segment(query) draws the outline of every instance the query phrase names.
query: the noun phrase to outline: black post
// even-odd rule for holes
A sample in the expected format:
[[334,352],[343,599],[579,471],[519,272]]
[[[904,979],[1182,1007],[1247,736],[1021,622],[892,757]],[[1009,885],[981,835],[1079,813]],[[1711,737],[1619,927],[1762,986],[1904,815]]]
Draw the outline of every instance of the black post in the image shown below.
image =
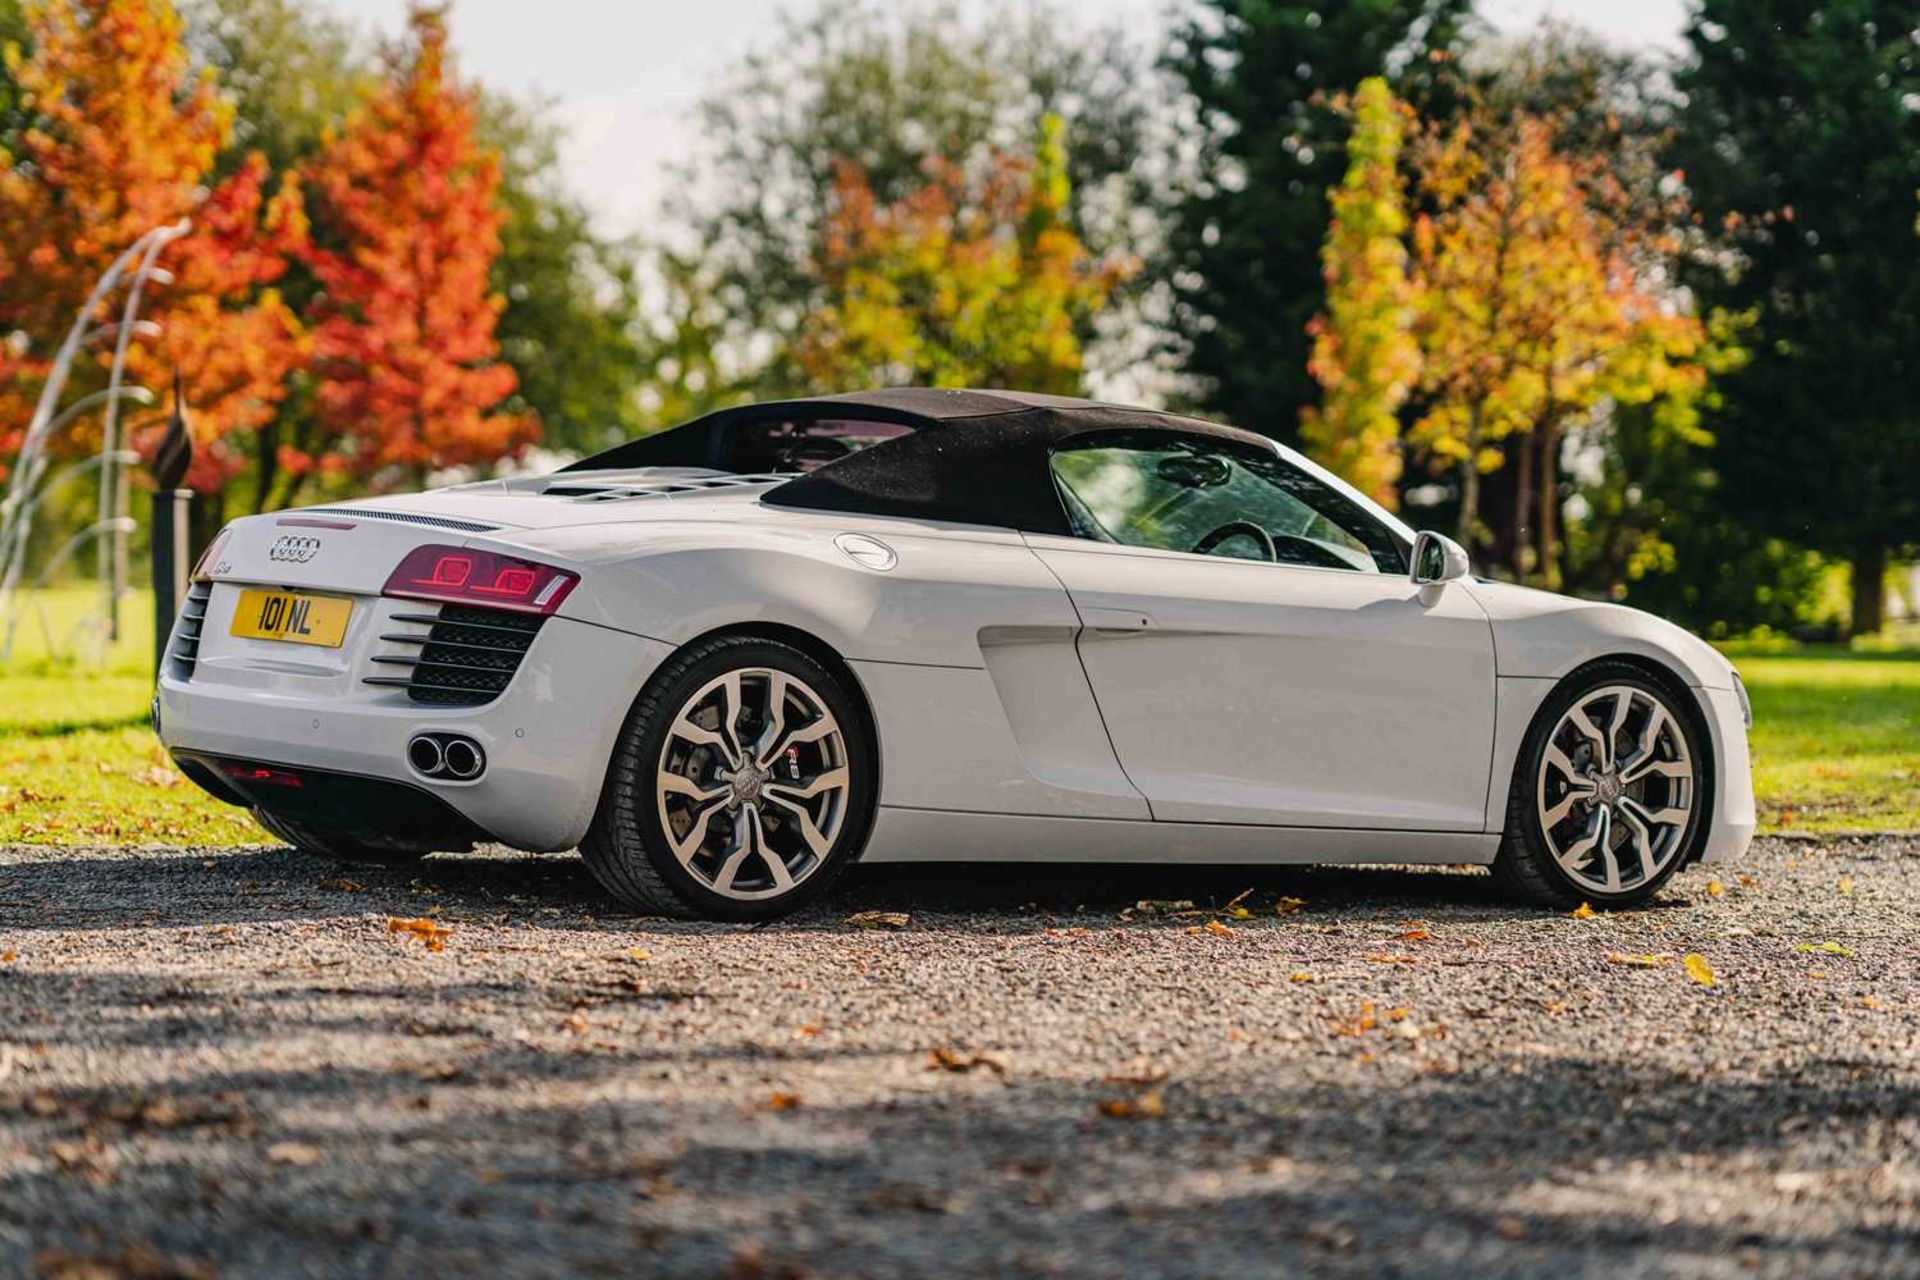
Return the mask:
[[180,376],[176,368],[174,380],[174,406],[168,425],[151,466],[157,486],[152,498],[151,545],[152,584],[154,595],[154,646],[156,679],[164,667],[166,649],[172,626],[185,597],[192,560],[190,543],[192,491],[179,487],[191,462],[192,444],[183,409]]
[[171,629],[186,594],[187,577],[192,565],[189,543],[192,490],[163,488],[152,495],[151,558],[155,616],[154,635],[155,672],[162,670]]

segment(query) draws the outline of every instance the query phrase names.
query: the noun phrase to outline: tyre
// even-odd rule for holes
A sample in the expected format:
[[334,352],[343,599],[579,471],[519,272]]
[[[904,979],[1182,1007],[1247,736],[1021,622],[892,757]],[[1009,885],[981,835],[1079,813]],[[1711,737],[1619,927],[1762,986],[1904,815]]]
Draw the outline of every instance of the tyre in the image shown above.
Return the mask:
[[1705,726],[1691,701],[1630,664],[1602,661],[1573,674],[1546,700],[1524,740],[1511,787],[1503,842],[1492,868],[1496,876],[1514,895],[1536,904],[1559,907],[1629,907],[1648,901],[1695,853],[1704,836],[1712,801],[1712,764]]
[[721,637],[694,644],[668,661],[635,702],[616,741],[599,807],[581,852],[592,874],[613,895],[644,913],[756,922],[786,915],[819,897],[858,854],[871,827],[877,779],[874,745],[852,694],[842,679],[804,652],[781,642],[751,637]]
[[346,862],[370,865],[397,866],[411,865],[428,855],[423,851],[374,845],[353,837],[312,828],[301,822],[255,808],[252,812],[256,821],[271,834],[298,850]]

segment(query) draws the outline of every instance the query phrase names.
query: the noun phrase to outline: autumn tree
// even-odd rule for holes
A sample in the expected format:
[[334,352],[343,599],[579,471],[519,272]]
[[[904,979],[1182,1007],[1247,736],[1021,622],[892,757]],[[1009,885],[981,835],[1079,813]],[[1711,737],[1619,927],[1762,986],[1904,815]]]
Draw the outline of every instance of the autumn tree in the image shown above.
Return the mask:
[[499,361],[496,327],[505,299],[489,290],[489,271],[500,249],[499,157],[476,145],[473,95],[454,81],[448,65],[446,24],[440,10],[413,10],[408,43],[393,54],[390,74],[300,175],[311,207],[313,234],[304,258],[323,290],[312,307],[317,384],[315,421],[324,438],[289,442],[278,458],[289,496],[316,466],[340,470],[366,481],[397,471],[415,478],[433,467],[496,461],[528,443],[537,427],[525,416],[494,411],[516,386],[514,370]]
[[160,323],[160,339],[142,338],[129,355],[134,373],[155,386],[179,365],[206,453],[192,479],[201,486],[216,486],[238,462],[220,442],[227,434],[259,425],[280,403],[286,372],[302,353],[300,327],[271,286],[284,269],[284,251],[302,230],[296,201],[268,195],[269,175],[258,157],[246,158],[225,180],[215,180],[216,164],[231,131],[231,113],[208,76],[193,73],[181,44],[182,20],[164,0],[55,0],[26,12],[27,46],[10,45],[7,58],[20,119],[13,153],[0,158],[0,333],[12,332],[15,392],[32,381],[108,264],[153,227],[192,217],[197,227],[160,260],[176,277],[172,285],[155,287],[143,314]]
[[1321,260],[1327,292],[1326,311],[1314,320],[1310,370],[1322,389],[1321,406],[1306,410],[1301,426],[1302,441],[1317,459],[1389,509],[1396,508],[1402,464],[1398,413],[1418,375],[1421,355],[1412,335],[1415,295],[1408,279],[1403,182],[1398,167],[1404,131],[1403,111],[1383,78],[1363,80],[1352,101],[1353,124],[1345,179],[1329,197],[1331,218]]
[[[699,294],[721,307],[721,362],[744,371],[725,380],[728,394],[745,378],[753,395],[792,394],[824,376],[795,365],[796,337],[831,294],[829,238],[846,228],[845,198],[852,170],[880,209],[900,208],[965,173],[978,176],[1028,146],[1046,116],[1060,117],[1068,187],[1065,225],[1095,256],[1129,256],[1140,220],[1132,171],[1145,153],[1155,84],[1140,55],[1117,26],[1076,28],[1051,5],[993,7],[983,18],[950,0],[813,0],[779,19],[778,28],[725,73],[697,109],[703,141],[669,207],[690,234],[700,266]],[[1089,321],[1074,336],[1084,351],[1094,336]],[[714,400],[695,398],[689,408],[710,408]],[[664,393],[677,400],[691,388],[680,386]]]
[[1386,75],[1399,95],[1430,115],[1449,100],[1452,56],[1472,7],[1468,0],[1302,0],[1203,0],[1182,7],[1164,61],[1184,92],[1195,125],[1182,140],[1198,154],[1167,209],[1166,243],[1156,270],[1174,295],[1173,325],[1186,349],[1185,363],[1200,408],[1249,428],[1290,439],[1321,390],[1308,368],[1312,343],[1308,322],[1326,306],[1319,249],[1328,237],[1329,192],[1341,184],[1350,119],[1336,105],[1366,78]]
[[1065,220],[1070,191],[1059,119],[1047,119],[1033,159],[999,156],[977,181],[947,161],[929,161],[925,184],[891,204],[880,203],[859,166],[842,162],[820,270],[828,301],[810,316],[795,346],[796,364],[815,386],[913,383],[947,387],[990,386],[1073,394],[1081,390],[1082,352],[1076,325],[1096,311],[1129,268],[1123,262],[1094,259]]
[[1414,246],[1421,300],[1417,328],[1424,364],[1420,387],[1427,406],[1410,430],[1410,442],[1459,477],[1458,537],[1468,546],[1487,541],[1479,510],[1480,478],[1514,458],[1521,470],[1515,512],[1535,511],[1530,537],[1515,538],[1510,567],[1517,577],[1536,576],[1549,587],[1559,584],[1560,454],[1566,428],[1608,402],[1641,403],[1697,386],[1704,374],[1698,359],[1704,333],[1698,321],[1666,304],[1640,275],[1631,256],[1612,235],[1576,161],[1557,152],[1552,125],[1524,112],[1505,122],[1472,112],[1424,138],[1419,161],[1423,197],[1432,209],[1415,223]]

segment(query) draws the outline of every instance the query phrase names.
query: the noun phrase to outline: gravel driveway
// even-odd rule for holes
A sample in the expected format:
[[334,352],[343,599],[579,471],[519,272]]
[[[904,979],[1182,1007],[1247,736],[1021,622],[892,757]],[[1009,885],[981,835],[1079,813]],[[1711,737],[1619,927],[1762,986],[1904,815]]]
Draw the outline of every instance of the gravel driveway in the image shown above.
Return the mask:
[[1920,840],[1761,842],[1739,867],[1683,876],[1652,910],[1587,919],[1508,908],[1482,875],[1442,871],[867,870],[850,877],[825,909],[764,929],[660,923],[612,914],[572,858],[436,857],[413,874],[347,869],[288,851],[0,849],[0,1273],[64,1276],[1009,1275],[1509,1274],[1847,1277],[1920,1271]]

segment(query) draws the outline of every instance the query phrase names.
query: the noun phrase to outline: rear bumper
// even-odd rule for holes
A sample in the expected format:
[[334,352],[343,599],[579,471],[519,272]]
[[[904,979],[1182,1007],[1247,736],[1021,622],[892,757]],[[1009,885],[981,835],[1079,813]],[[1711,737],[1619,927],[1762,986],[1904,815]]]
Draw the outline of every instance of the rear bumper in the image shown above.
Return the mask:
[[[241,686],[208,678],[161,678],[157,698],[161,742],[184,763],[195,756],[252,761],[397,784],[447,806],[468,828],[446,833],[451,848],[479,834],[517,848],[541,851],[567,849],[579,843],[592,819],[615,737],[638,690],[671,650],[659,641],[557,617],[542,629],[505,693],[480,707],[434,707],[399,700],[351,701],[340,698],[336,680],[288,673]],[[477,739],[485,750],[489,767],[479,779],[466,783],[425,778],[406,762],[406,743],[422,731],[459,732]],[[336,824],[376,834],[383,830],[380,797],[372,791],[324,789],[344,807]],[[402,806],[389,819],[395,836],[415,836],[416,810]],[[250,799],[245,794],[220,796],[237,804]]]

